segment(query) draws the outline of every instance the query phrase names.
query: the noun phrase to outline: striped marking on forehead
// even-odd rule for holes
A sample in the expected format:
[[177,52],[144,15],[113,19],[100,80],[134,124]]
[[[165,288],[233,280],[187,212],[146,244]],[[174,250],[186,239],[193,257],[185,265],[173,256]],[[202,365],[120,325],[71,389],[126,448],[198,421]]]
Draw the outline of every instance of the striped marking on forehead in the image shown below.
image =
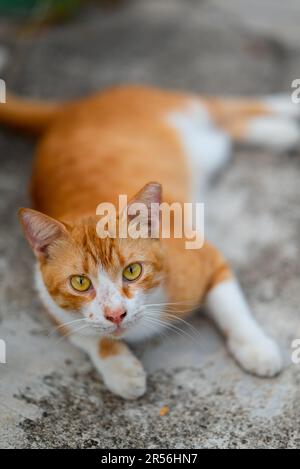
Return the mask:
[[121,255],[119,246],[117,240],[110,238],[99,238],[94,227],[87,226],[82,234],[81,244],[83,259],[84,272],[90,272],[97,273],[100,265],[103,268],[108,271],[113,271],[121,266],[124,261],[123,256]]

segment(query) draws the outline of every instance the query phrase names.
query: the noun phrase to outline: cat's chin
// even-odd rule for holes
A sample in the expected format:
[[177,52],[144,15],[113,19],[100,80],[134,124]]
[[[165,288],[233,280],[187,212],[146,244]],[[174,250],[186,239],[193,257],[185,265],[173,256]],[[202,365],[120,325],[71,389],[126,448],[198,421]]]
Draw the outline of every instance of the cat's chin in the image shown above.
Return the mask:
[[[149,334],[149,331],[147,331],[137,323],[123,327],[118,327],[113,331],[109,331],[105,332],[103,331],[99,332],[101,337],[105,337],[115,339],[123,339],[134,342],[137,342],[153,335],[153,332]],[[94,334],[97,331],[93,331]]]
[[117,327],[115,331],[111,333],[110,334],[111,337],[116,338],[120,338],[124,336],[128,330],[128,328],[121,327]]
[[163,325],[159,324],[155,325],[151,325],[151,327],[145,322],[142,320],[137,322],[129,327],[124,332],[120,337],[130,343],[135,343],[150,339],[154,336],[159,334],[164,327]]
[[120,339],[124,337],[134,326],[135,325],[130,324],[124,327],[117,326],[112,330],[111,328],[107,330],[108,331],[99,328],[99,329],[92,327],[91,328],[87,330],[86,334],[89,335],[111,338],[116,339]]
[[98,328],[94,326],[92,326],[83,331],[80,335],[84,335],[98,337],[104,337],[116,339],[120,339],[124,337],[134,326],[133,325],[129,325],[125,327],[115,327],[114,329],[110,328],[106,330],[102,328]]
[[139,322],[135,321],[130,324],[123,326],[117,326],[115,330],[114,331],[109,333],[108,335],[113,338],[118,339],[125,338],[128,336],[133,335],[131,334],[136,335],[134,331],[138,328]]

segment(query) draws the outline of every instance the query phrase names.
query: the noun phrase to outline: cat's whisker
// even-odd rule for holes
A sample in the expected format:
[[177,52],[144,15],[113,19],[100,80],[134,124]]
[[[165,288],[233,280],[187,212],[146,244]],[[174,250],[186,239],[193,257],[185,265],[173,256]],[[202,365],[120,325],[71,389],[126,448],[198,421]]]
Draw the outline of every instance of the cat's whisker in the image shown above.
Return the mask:
[[69,333],[63,335],[57,342],[58,343],[59,343],[63,340],[69,337],[70,335],[78,333],[78,332],[88,328],[91,326],[89,324],[85,324],[84,326],[79,327],[79,328],[69,332]]
[[[170,327],[171,325],[167,323],[163,323],[156,321],[152,318],[148,317],[149,318],[145,318],[146,322],[152,324],[153,328],[155,328],[155,326],[163,326],[165,330],[165,331],[170,332],[176,332],[178,335],[178,331],[175,331]],[[166,336],[166,333],[164,331],[160,330],[156,332],[162,334],[165,336]]]
[[49,337],[59,330],[60,329],[71,325],[75,323],[81,322],[85,322],[86,320],[85,318],[81,318],[79,319],[78,319],[64,323],[63,323],[56,327],[51,331],[50,331],[48,335]]
[[190,304],[191,306],[195,304],[196,303],[192,300],[185,300],[187,301],[175,302],[157,303],[149,304],[145,304],[144,306],[145,308],[153,306],[168,306]]
[[158,318],[152,316],[148,316],[148,319],[157,324],[157,325],[161,325],[171,330],[176,331],[180,334],[187,337],[193,341],[194,341],[197,343],[196,337],[193,336],[186,331],[183,330],[173,324]]
[[151,326],[149,327],[151,328],[152,326],[152,330],[154,330],[156,334],[156,335],[166,337],[164,338],[171,339],[172,343],[174,343],[174,341],[170,335],[169,335],[163,330],[157,330],[157,329],[154,324],[149,321],[146,320],[149,318],[145,318],[145,322],[147,323],[147,327]]
[[[189,313],[190,313],[194,310],[189,308],[185,309],[171,309],[159,308],[155,308],[150,310],[152,312],[157,312],[176,313],[184,313],[182,314]],[[146,309],[145,312],[146,312],[150,311]]]
[[182,318],[173,313],[186,313],[194,311],[190,309],[181,309],[171,310],[163,308],[164,309],[153,309],[144,311],[144,315],[147,312],[156,313],[160,313],[164,315],[162,316],[167,316],[178,321],[182,322],[189,327],[189,328],[194,330],[194,332],[198,333],[197,329],[192,326],[193,325],[189,323]]
[[[171,320],[176,321],[178,321],[182,323],[190,329],[191,333],[193,333],[195,339],[199,339],[201,337],[199,333],[195,327],[191,324],[180,317],[177,316],[169,313],[162,310],[163,311],[151,311],[154,312],[161,312],[163,315]],[[160,317],[159,319],[161,319]]]
[[194,310],[188,309],[182,309],[170,310],[166,310],[162,308],[154,308],[150,310],[144,310],[143,313],[144,314],[151,312],[149,313],[159,313],[164,315],[169,314],[178,317],[173,313],[182,314],[190,313]]
[[172,321],[176,320],[181,322],[185,326],[189,327],[190,329],[195,335],[193,336],[189,333],[186,331],[181,329],[178,325],[176,326],[171,322],[165,321],[163,319],[159,318],[154,318],[152,319],[157,320],[165,324],[169,325],[174,328],[176,328],[175,327],[185,334],[186,335],[187,335],[191,338],[200,338],[200,336],[197,330],[190,324],[182,319],[172,315],[173,316],[169,316],[170,320]]
[[[175,328],[170,324],[164,323],[163,324],[152,321],[154,325],[156,325],[163,326],[167,332],[171,333],[171,332],[176,334],[180,336],[184,336],[184,332],[179,329]],[[169,335],[168,337],[170,337]]]
[[163,314],[171,319],[173,319],[181,322],[188,327],[189,327],[190,331],[195,333],[197,338],[200,338],[200,336],[199,332],[193,325],[186,321],[182,318],[164,311]]
[[[184,304],[180,305],[180,304],[177,306],[176,304],[172,305],[165,304],[167,305],[165,306],[162,304],[156,304],[158,305],[157,307],[154,303],[152,308],[151,306],[151,311],[154,311],[159,312],[163,311],[171,313],[181,313],[185,314],[186,313],[190,313],[196,309],[194,304],[185,307],[185,305]],[[144,311],[148,311],[150,309],[150,305],[145,305],[143,308]],[[183,307],[179,309],[178,306],[182,306]]]

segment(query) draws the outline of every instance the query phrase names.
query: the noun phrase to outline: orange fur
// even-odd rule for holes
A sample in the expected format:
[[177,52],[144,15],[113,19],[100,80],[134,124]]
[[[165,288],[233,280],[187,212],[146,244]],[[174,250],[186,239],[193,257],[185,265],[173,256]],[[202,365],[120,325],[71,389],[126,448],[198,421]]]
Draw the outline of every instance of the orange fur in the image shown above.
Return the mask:
[[117,355],[122,354],[126,348],[124,344],[115,340],[106,338],[104,338],[100,341],[99,346],[99,353],[100,357],[105,359],[106,358]]
[[263,103],[258,100],[253,99],[253,100],[242,98],[239,99],[235,98],[220,99],[220,98],[211,97],[209,98],[204,98],[203,102],[209,110],[215,121],[216,122],[223,126],[227,122],[238,117],[239,118],[246,118],[257,117],[263,115],[267,115],[272,112]]
[[[94,216],[97,205],[102,201],[117,203],[118,194],[126,194],[131,197],[150,180],[157,180],[163,185],[164,202],[188,202],[188,175],[185,156],[176,132],[164,123],[165,116],[173,110],[179,110],[189,102],[189,95],[139,87],[121,87],[110,89],[93,97],[63,106],[43,136],[39,144],[34,166],[31,190],[35,208],[69,225],[70,239],[63,239],[52,247],[53,263],[41,262],[42,273],[50,293],[61,307],[78,310],[89,299],[89,295],[75,295],[62,283],[66,276],[76,272],[95,274],[98,259],[103,265],[118,266],[125,264],[120,259],[120,250],[127,261],[141,257],[146,252],[152,259],[148,275],[144,275],[141,286],[145,289],[154,287],[162,275],[166,275],[166,287],[170,301],[190,300],[196,305],[212,285],[230,274],[222,257],[217,250],[207,243],[197,252],[184,249],[184,239],[173,239],[163,240],[163,255],[155,241],[103,240],[98,238],[95,231],[96,220]],[[131,287],[124,286],[123,295],[130,295]],[[215,274],[221,269],[226,273],[221,276]]]
[[47,103],[36,100],[24,100],[17,98],[10,94],[8,94],[6,104],[0,108],[0,119],[1,123],[9,127],[14,127],[19,130],[35,134],[39,134],[47,128],[54,119],[55,119],[61,108],[60,104],[51,102]]
[[[263,334],[253,319],[237,283],[231,277],[230,269],[219,251],[207,242],[198,250],[186,250],[186,238],[145,238],[99,238],[96,229],[98,219],[96,208],[102,202],[111,202],[117,207],[119,194],[126,194],[130,198],[129,206],[136,201],[147,204],[161,200],[161,185],[163,189],[163,202],[189,203],[191,171],[187,157],[198,155],[185,149],[179,132],[168,119],[171,115],[186,119],[186,112],[191,109],[191,101],[200,100],[200,115],[196,116],[203,125],[203,134],[211,134],[207,148],[212,145],[210,157],[215,158],[214,145],[219,129],[211,131],[211,121],[200,120],[204,105],[217,124],[239,139],[245,131],[247,119],[268,112],[261,103],[197,98],[192,95],[139,87],[120,87],[108,90],[93,97],[58,106],[42,108],[38,106],[20,104],[20,117],[17,116],[18,103],[0,114],[0,121],[42,133],[34,163],[31,190],[36,211],[31,209],[20,209],[20,218],[26,236],[38,260],[37,284],[43,300],[58,321],[64,323],[63,332],[67,331],[71,341],[89,354],[109,389],[120,396],[130,399],[142,396],[146,387],[146,377],[142,366],[126,346],[102,336],[141,340],[160,330],[165,323],[196,308],[205,297],[211,316],[226,336],[231,353],[244,368],[261,376],[274,376],[281,368],[280,354],[275,344]],[[134,280],[124,274],[131,264],[138,264],[140,274]],[[293,128],[287,126],[287,141],[293,141]],[[81,318],[69,321],[70,313],[81,313]],[[198,149],[199,138],[193,141],[193,134],[190,143]],[[73,284],[75,274],[79,289]],[[78,330],[73,322],[82,326]]]
[[[176,201],[183,202],[188,201],[189,182],[185,156],[177,134],[164,120],[168,113],[182,109],[189,103],[193,95],[170,92],[149,88],[131,86],[113,88],[92,97],[64,106],[40,142],[34,166],[32,186],[32,196],[36,206],[42,211],[54,217],[74,217],[93,213],[98,203],[104,201],[116,203],[118,194],[127,194],[132,196],[149,181],[160,181],[164,190],[164,200],[168,202]],[[240,104],[229,101],[226,106],[220,101],[211,99],[201,101],[211,111],[214,118],[226,127],[229,118],[235,111],[259,115],[266,111],[261,104]]]

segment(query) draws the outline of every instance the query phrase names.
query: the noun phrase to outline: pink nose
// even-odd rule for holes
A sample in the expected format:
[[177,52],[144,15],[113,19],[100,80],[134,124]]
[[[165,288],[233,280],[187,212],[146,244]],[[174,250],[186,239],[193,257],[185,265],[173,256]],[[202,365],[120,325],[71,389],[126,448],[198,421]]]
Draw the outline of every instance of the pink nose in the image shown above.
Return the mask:
[[126,312],[123,308],[111,309],[107,307],[105,307],[104,310],[104,315],[106,319],[114,324],[118,325],[121,324],[121,323],[126,316],[127,313]]

